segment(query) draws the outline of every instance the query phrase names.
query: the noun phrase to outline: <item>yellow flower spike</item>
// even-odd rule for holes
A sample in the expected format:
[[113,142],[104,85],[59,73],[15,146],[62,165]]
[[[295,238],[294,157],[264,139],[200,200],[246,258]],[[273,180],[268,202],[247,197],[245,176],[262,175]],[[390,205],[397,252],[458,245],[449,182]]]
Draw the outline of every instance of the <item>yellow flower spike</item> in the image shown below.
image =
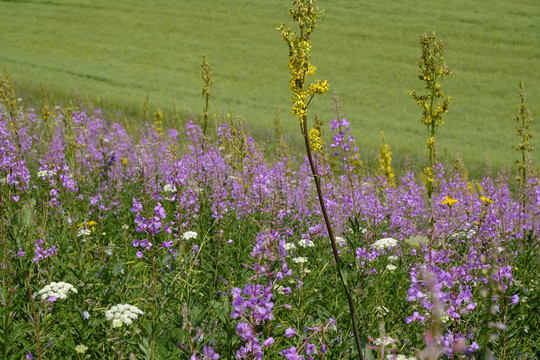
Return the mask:
[[318,129],[312,128],[309,133],[310,146],[313,152],[317,153],[322,154],[322,140],[320,132]]
[[454,204],[458,202],[459,201],[451,197],[447,196],[445,196],[444,200],[440,203],[443,205],[448,205],[450,207]]
[[435,147],[435,139],[432,137],[430,137],[427,142],[426,147],[427,149],[431,149]]

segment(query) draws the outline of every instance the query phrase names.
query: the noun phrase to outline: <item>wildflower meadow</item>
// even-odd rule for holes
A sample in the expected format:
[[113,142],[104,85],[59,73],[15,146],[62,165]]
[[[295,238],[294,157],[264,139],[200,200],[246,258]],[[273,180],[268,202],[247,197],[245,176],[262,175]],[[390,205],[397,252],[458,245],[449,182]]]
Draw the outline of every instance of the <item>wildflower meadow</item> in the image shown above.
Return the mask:
[[136,132],[128,132],[125,125],[75,97],[69,106],[28,106],[17,98],[7,72],[0,73],[0,359],[296,359],[362,359],[377,360],[452,359],[540,359],[540,175],[533,159],[534,124],[526,100],[524,83],[516,88],[516,142],[507,146],[519,158],[513,171],[501,170],[477,179],[469,178],[465,163],[444,164],[438,160],[437,141],[452,103],[443,86],[454,75],[444,58],[445,44],[435,33],[420,35],[418,88],[409,92],[410,101],[420,106],[419,119],[409,121],[426,132],[424,164],[407,164],[398,178],[393,170],[391,146],[383,136],[376,168],[366,166],[337,96],[332,96],[333,119],[312,121],[309,103],[330,98],[332,84],[317,78],[315,65],[311,63],[311,36],[322,16],[314,0],[294,0],[290,15],[294,26],[276,25],[284,61],[290,69],[291,113],[300,124],[298,137],[305,145],[305,154],[292,154],[276,123],[273,149],[264,148],[254,141],[246,124],[229,116],[208,116],[213,75],[206,56],[202,63],[204,114],[164,126],[164,115],[158,108]]

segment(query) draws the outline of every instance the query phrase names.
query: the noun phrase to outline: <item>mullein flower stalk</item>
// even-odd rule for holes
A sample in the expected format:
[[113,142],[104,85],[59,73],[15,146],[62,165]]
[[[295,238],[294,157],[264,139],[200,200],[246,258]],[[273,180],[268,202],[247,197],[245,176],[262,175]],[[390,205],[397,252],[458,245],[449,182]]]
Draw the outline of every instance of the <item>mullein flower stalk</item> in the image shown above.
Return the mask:
[[310,37],[317,25],[317,19],[320,18],[321,11],[315,7],[315,0],[293,0],[293,8],[289,10],[289,14],[294,21],[298,23],[300,30],[300,35],[284,25],[278,28],[283,39],[289,47],[289,68],[291,72],[290,87],[293,94],[291,98],[292,104],[291,114],[298,116],[305,144],[307,156],[314,181],[316,185],[317,193],[324,221],[329,235],[339,277],[345,290],[349,306],[358,356],[360,360],[364,359],[359,333],[356,320],[354,303],[347,282],[347,278],[343,271],[343,265],[340,258],[331,222],[327,212],[319,174],[313,158],[310,135],[307,125],[307,109],[315,94],[324,94],[328,89],[328,84],[326,80],[319,80],[315,83],[309,84],[307,92],[305,88],[306,76],[313,76],[316,69],[310,62]]

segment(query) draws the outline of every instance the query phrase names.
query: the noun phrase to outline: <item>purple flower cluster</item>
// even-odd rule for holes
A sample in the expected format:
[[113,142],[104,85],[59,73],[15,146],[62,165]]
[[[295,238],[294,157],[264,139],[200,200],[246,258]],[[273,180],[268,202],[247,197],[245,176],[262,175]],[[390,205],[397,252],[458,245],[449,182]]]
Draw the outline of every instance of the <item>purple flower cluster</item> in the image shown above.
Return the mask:
[[274,318],[272,311],[274,305],[271,300],[272,296],[272,282],[267,286],[245,284],[244,289],[236,288],[233,289],[233,311],[231,315],[233,319],[241,318],[236,327],[237,335],[244,341],[244,345],[238,350],[236,357],[239,359],[247,359],[254,355],[257,359],[261,359],[264,353],[263,348],[271,345],[275,342],[272,337],[267,338],[261,345],[258,336],[263,335],[256,332],[255,327],[266,320],[273,320]]

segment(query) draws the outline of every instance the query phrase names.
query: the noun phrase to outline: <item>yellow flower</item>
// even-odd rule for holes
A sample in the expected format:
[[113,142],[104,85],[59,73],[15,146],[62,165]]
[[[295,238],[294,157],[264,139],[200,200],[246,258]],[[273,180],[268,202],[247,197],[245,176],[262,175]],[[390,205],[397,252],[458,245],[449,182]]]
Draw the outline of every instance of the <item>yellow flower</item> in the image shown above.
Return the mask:
[[320,80],[315,84],[310,84],[308,90],[308,94],[312,94],[316,93],[319,94],[323,94],[328,91],[329,86],[327,81],[325,80]]
[[480,197],[480,201],[481,200],[487,204],[491,204],[492,202],[492,200],[483,195]]
[[426,148],[429,149],[434,148],[435,146],[435,142],[436,144],[434,137],[430,137],[428,140],[427,145],[426,143]]
[[445,196],[445,199],[440,203],[444,205],[446,204],[450,207],[454,204],[458,202],[459,201],[451,197],[447,196]]
[[313,151],[313,152],[321,154],[322,152],[322,141],[320,131],[314,128],[309,132],[310,146]]

